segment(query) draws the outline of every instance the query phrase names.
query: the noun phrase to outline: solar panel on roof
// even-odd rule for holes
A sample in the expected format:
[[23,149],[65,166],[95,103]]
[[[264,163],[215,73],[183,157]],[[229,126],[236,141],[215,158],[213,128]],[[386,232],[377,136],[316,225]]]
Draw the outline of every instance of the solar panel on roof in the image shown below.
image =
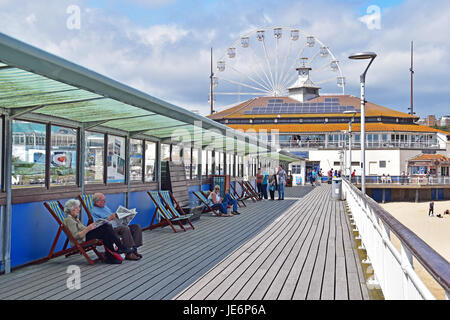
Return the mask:
[[330,102],[333,100],[330,98],[325,98],[324,101],[326,102]]

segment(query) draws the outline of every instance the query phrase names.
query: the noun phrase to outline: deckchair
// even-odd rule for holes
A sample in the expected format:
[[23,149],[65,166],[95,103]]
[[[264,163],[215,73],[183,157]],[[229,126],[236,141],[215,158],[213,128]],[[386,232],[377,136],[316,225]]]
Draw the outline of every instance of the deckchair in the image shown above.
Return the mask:
[[176,200],[171,191],[166,190],[163,190],[159,191],[160,196],[166,206],[172,213],[174,217],[176,217],[182,221],[182,220],[186,220],[187,222],[191,227],[191,229],[195,229],[190,220],[190,218],[194,215],[192,214],[186,214]]
[[94,222],[94,220],[92,216],[91,211],[94,205],[93,202],[93,194],[81,194],[83,195],[79,195],[78,198],[82,206],[86,212],[88,219],[88,225]]
[[[175,233],[182,230],[186,232],[186,230],[180,221],[187,218],[183,216],[178,217],[166,206],[162,199],[158,191],[151,191],[146,194],[148,194],[152,200],[156,208],[151,220],[151,224],[142,230],[153,229],[169,225]],[[176,223],[180,226],[181,230],[177,230],[172,223]],[[154,223],[156,218],[158,223]]]
[[241,187],[241,195],[239,195],[239,194],[233,186],[233,191],[237,197],[238,197],[243,200],[247,200],[250,199],[254,202],[256,202],[257,201],[253,195],[252,193],[248,192],[246,188],[243,186],[242,182],[238,181],[236,181]]
[[253,194],[257,196],[257,200],[261,200],[262,198],[262,194],[258,193],[256,189],[254,187],[250,182],[251,181],[243,181],[244,183],[250,191],[252,191]]
[[212,177],[211,192],[217,184],[220,188],[220,195],[223,199],[225,196],[226,191],[225,180],[225,176],[217,176],[217,175]]
[[[226,191],[226,176],[219,176],[215,175],[217,176],[213,176],[212,183],[212,188],[214,188],[214,186],[219,185],[220,189],[220,195],[223,199],[225,197]],[[240,205],[239,203],[240,201],[243,202],[240,198],[241,197],[235,197],[231,191],[231,189],[229,193],[233,199],[237,200],[239,207],[242,207],[241,203]],[[232,189],[232,185],[230,182],[230,186]],[[245,207],[245,202],[244,205]]]
[[260,200],[258,194],[256,193],[245,184],[245,181],[238,181],[239,185],[241,186],[242,192],[241,198],[249,197],[251,198],[253,202],[258,202],[256,201]]
[[[59,201],[51,201],[47,202],[44,202],[44,205],[59,225],[58,231],[54,240],[48,256],[45,258],[38,261],[48,260],[63,255],[67,257],[78,253],[83,255],[85,257],[89,264],[93,265],[96,262],[103,260],[104,258],[103,254],[97,251],[96,246],[103,246],[102,240],[98,239],[93,239],[88,241],[82,242],[77,241],[63,223],[65,216],[63,212],[64,207],[62,205]],[[55,252],[55,248],[58,240],[61,234],[63,231],[67,237],[64,245],[62,250]],[[91,250],[95,251],[93,252],[99,257],[93,261],[86,253]],[[72,245],[72,248],[67,248],[68,243],[69,239]]]
[[246,207],[244,200],[246,200],[250,197],[244,198],[239,196],[239,195],[236,191],[233,185],[231,184],[230,183],[230,188],[231,188],[230,192],[230,196],[234,199],[236,199],[238,202],[239,207],[242,207],[240,203],[242,203],[242,205]]
[[219,216],[222,213],[220,213],[214,209],[208,204],[208,200],[205,194],[201,191],[197,191],[192,193],[199,199],[204,206],[205,210],[204,208],[203,213],[208,212],[213,212],[214,214]]

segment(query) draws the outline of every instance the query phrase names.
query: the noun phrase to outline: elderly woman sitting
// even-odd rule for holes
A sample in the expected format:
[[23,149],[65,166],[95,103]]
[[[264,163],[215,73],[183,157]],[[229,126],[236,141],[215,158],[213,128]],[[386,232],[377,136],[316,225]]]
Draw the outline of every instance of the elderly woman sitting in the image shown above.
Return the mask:
[[[104,243],[105,247],[112,251],[115,251],[113,244],[116,244],[119,250],[118,253],[128,253],[128,251],[122,244],[119,238],[116,236],[111,224],[105,223],[97,227],[96,223],[92,223],[87,226],[85,226],[78,218],[80,210],[80,202],[74,198],[66,202],[64,210],[66,217],[63,222],[75,239],[81,242],[88,241],[94,239],[100,239]],[[113,258],[112,254],[106,250],[106,256],[105,263],[114,264],[120,264],[121,262]]]

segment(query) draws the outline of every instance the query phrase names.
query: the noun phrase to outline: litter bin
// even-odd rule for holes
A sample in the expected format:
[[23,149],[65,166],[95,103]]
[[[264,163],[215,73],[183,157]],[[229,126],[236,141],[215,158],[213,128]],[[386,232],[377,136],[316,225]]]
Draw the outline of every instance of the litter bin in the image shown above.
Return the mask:
[[332,181],[332,187],[331,192],[332,190],[331,198],[334,200],[342,200],[342,178],[334,178],[333,176]]

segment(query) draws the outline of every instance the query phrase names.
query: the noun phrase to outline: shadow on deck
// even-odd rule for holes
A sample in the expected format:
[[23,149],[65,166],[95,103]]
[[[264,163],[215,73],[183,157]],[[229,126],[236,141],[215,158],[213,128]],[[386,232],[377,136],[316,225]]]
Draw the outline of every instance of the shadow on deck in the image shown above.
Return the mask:
[[[258,236],[261,232],[294,206],[298,207],[297,200],[287,199],[283,201],[261,201],[257,203],[247,202],[247,207],[240,208],[241,215],[230,217],[214,217],[208,214],[202,216],[194,225],[196,229],[181,233],[175,233],[168,227],[143,232],[145,244],[140,250],[144,257],[138,261],[124,261],[122,265],[114,265],[98,264],[90,266],[82,256],[59,257],[38,265],[28,266],[0,276],[0,299],[5,300],[35,299],[68,300],[77,299],[81,300],[112,299],[171,299],[191,285],[224,259],[253,238]],[[81,290],[69,290],[66,284],[68,277],[67,268],[72,265],[79,266],[81,271]],[[302,198],[311,191],[311,187],[286,188],[286,198]]]

